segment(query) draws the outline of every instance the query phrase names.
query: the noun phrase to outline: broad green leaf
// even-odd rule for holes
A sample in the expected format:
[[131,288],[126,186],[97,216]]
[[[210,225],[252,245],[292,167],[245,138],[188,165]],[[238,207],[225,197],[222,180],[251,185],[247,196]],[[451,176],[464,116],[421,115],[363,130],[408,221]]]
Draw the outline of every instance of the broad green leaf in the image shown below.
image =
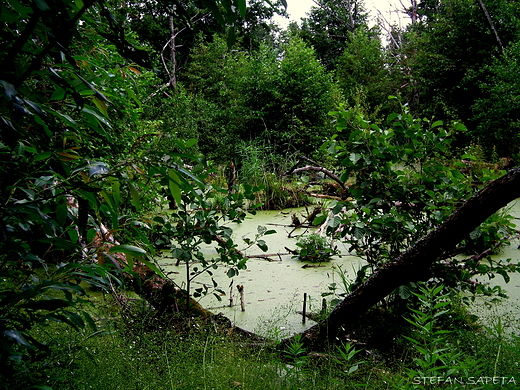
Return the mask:
[[50,109],[48,109],[48,112],[58,117],[68,124],[68,125],[74,127],[72,128],[77,129],[77,124],[69,115],[63,114],[54,110]]
[[49,151],[45,151],[47,152],[43,152],[36,155],[33,159],[35,162],[38,161],[44,160],[52,156],[53,154],[53,152]]
[[50,98],[51,101],[62,100],[65,96],[66,90],[60,87],[57,87],[55,91],[53,93]]
[[233,28],[229,28],[228,30],[227,39],[227,43],[228,47],[232,47],[235,44],[236,40],[236,34],[234,29]]
[[147,266],[155,272],[158,276],[162,278],[166,278],[166,277],[162,271],[154,264],[145,258],[144,257],[139,260],[141,262]]
[[112,183],[112,195],[116,208],[120,203],[121,198],[120,185],[120,181],[113,177],[109,179]]
[[94,97],[93,96],[92,101],[100,112],[107,118],[108,118],[108,112],[106,103],[102,100],[96,97]]
[[77,313],[64,310],[63,312],[68,319],[67,323],[78,329],[81,329],[85,327],[85,324],[82,317]]
[[49,11],[50,9],[47,3],[43,0],[35,0],[35,3],[39,10],[42,11]]
[[57,203],[56,210],[56,220],[57,222],[60,226],[64,226],[67,218],[68,213],[68,209],[66,200],[67,199],[63,198]]
[[352,152],[349,157],[350,161],[352,161],[354,164],[358,162],[361,157],[361,154]]
[[92,109],[91,109],[86,106],[85,106],[80,110],[85,113],[92,116],[100,122],[107,126],[107,127],[111,129],[113,127],[112,126],[107,119],[98,114],[97,112]]
[[465,132],[467,131],[467,127],[463,124],[458,122],[453,125],[454,130],[461,131],[461,132]]
[[108,99],[91,84],[82,77],[78,75],[77,76],[87,87],[93,91],[96,97],[97,98],[105,102],[108,102]]
[[77,230],[73,228],[69,228],[71,229],[67,229],[67,232],[69,236],[70,241],[74,244],[77,244],[79,239],[79,235]]
[[135,210],[140,210],[141,206],[140,198],[140,194],[132,182],[128,184],[129,188],[131,197],[131,201],[132,205],[137,209]]
[[116,245],[110,248],[109,251],[111,253],[127,253],[132,255],[136,255],[138,256],[146,254],[145,250],[136,246],[126,244],[122,244],[120,245]]
[[186,141],[186,148],[190,148],[196,145],[198,141],[197,139],[191,138]]
[[263,240],[258,240],[257,245],[263,252],[266,252],[268,249],[268,247],[265,241]]
[[237,275],[236,271],[234,270],[236,269],[231,268],[226,272],[228,273],[226,273],[229,278],[231,278]]
[[218,7],[216,2],[211,0],[203,0],[202,2],[206,8],[210,10],[212,15],[217,21],[220,25],[224,26],[225,25],[225,21]]
[[180,180],[179,177],[174,169],[169,169],[168,171],[169,183],[169,187],[171,194],[175,200],[178,206],[179,205],[180,205],[182,201],[180,184]]
[[103,198],[109,206],[111,209],[115,209],[115,206],[112,197],[108,194],[106,190],[102,190],[100,193]]
[[246,0],[237,0],[238,6],[240,12],[240,16],[244,19],[246,16]]

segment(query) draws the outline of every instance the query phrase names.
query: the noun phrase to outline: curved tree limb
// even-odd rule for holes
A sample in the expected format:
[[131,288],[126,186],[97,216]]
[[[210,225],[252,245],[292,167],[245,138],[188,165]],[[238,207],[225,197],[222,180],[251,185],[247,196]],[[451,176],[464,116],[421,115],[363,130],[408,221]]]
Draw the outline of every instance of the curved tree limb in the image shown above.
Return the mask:
[[[347,192],[348,188],[344,182],[337,175],[325,168],[320,166],[314,161],[304,156],[300,156],[300,158],[296,164],[284,174],[288,175],[304,171],[314,171],[321,172],[339,184],[343,191]],[[300,168],[296,168],[302,160],[309,162],[313,164],[313,166],[307,165]]]
[[468,200],[460,207],[454,211],[446,221],[421,239],[412,247],[400,255],[393,261],[386,264],[373,274],[369,279],[350,294],[333,310],[327,319],[304,332],[303,335],[306,342],[313,347],[318,348],[328,341],[333,341],[341,327],[349,329],[359,317],[400,286],[410,282],[427,280],[432,276],[431,271],[432,266],[444,252],[452,250],[455,246],[489,217],[512,201],[520,197],[520,166],[511,170],[503,176],[491,182],[483,189]]

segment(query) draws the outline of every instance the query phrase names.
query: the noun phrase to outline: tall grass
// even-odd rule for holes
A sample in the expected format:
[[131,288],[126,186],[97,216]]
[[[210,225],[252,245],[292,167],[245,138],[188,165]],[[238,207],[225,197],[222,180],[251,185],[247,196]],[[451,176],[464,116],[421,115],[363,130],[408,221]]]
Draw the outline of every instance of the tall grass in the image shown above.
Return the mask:
[[256,197],[257,203],[263,203],[263,209],[279,209],[304,206],[311,203],[308,197],[297,189],[297,186],[287,179],[283,177],[283,173],[288,169],[291,163],[290,159],[285,160],[277,154],[276,154],[267,146],[258,142],[242,142],[239,147],[238,153],[241,159],[241,164],[239,168],[239,176],[240,182],[255,187],[261,188]]
[[[124,389],[266,389],[347,389],[354,388],[387,389],[405,389],[438,388],[416,380],[420,378],[455,376],[462,378],[510,377],[518,374],[520,354],[520,339],[506,337],[503,325],[498,323],[488,329],[462,326],[457,322],[460,318],[452,308],[450,297],[437,289],[418,290],[420,302],[410,318],[410,326],[401,328],[401,334],[408,335],[408,341],[400,335],[390,341],[399,345],[400,352],[385,356],[376,342],[359,338],[355,342],[359,347],[353,348],[346,339],[341,347],[331,346],[318,353],[306,350],[302,339],[295,338],[289,349],[280,352],[277,342],[246,336],[232,327],[218,316],[205,320],[172,318],[168,321],[158,321],[153,316],[153,310],[139,301],[129,301],[124,316],[109,300],[105,302],[99,293],[92,293],[90,299],[98,302],[95,308],[89,309],[104,331],[94,336],[86,331],[77,332],[59,324],[51,324],[41,331],[47,335],[49,349],[30,363],[11,366],[16,372],[8,379],[0,380],[0,389],[27,389],[35,385],[44,390],[79,389],[115,390]],[[373,324],[374,316],[366,316],[349,337],[363,336],[360,330],[368,328],[381,331],[390,325],[384,322]],[[510,383],[499,387],[483,384],[480,388],[516,389],[519,385]],[[446,330],[454,318],[455,329]],[[451,389],[457,386],[443,384],[442,388]]]

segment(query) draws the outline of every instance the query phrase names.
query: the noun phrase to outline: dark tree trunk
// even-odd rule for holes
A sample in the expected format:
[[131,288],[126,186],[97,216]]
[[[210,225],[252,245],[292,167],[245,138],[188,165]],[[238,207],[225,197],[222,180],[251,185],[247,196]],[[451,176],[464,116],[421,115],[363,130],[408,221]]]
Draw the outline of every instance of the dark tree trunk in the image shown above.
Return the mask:
[[456,209],[448,219],[434,230],[420,240],[412,247],[400,255],[392,262],[387,263],[377,271],[365,282],[349,295],[335,308],[327,319],[304,332],[304,338],[309,346],[316,348],[334,340],[340,328],[349,329],[361,315],[402,285],[411,282],[428,280],[431,276],[431,268],[434,262],[445,252],[450,251],[462,240],[495,212],[520,196],[520,167],[511,170],[505,175],[489,183],[486,187],[463,204],[460,208]]

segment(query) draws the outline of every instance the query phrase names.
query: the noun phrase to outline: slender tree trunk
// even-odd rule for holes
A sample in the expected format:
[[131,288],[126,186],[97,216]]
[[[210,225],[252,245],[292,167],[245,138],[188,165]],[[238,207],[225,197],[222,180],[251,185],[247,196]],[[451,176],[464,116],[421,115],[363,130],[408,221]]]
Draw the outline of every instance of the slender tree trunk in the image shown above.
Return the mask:
[[169,83],[171,88],[174,89],[176,88],[176,72],[177,68],[176,53],[176,35],[174,23],[173,19],[173,15],[170,15],[169,22],[170,32],[171,36],[170,41],[170,56],[171,66],[170,79]]
[[416,23],[418,18],[418,14],[417,10],[418,10],[417,4],[417,0],[411,0],[411,4],[410,13],[411,23],[414,24]]
[[488,22],[490,30],[502,52],[504,51],[504,48],[500,38],[497,31],[495,27],[492,19],[489,13],[488,12],[486,7],[482,0],[477,0],[478,3]]
[[448,219],[438,227],[420,240],[412,247],[400,255],[392,262],[387,263],[377,271],[364,283],[349,295],[335,308],[327,319],[303,333],[305,341],[314,348],[318,348],[328,342],[333,341],[341,327],[347,329],[353,325],[358,318],[373,306],[402,285],[411,282],[428,280],[432,276],[430,269],[433,264],[444,252],[452,250],[457,244],[495,212],[520,196],[520,168],[514,168],[505,175],[489,183],[486,187],[463,204],[460,208],[456,209]]

